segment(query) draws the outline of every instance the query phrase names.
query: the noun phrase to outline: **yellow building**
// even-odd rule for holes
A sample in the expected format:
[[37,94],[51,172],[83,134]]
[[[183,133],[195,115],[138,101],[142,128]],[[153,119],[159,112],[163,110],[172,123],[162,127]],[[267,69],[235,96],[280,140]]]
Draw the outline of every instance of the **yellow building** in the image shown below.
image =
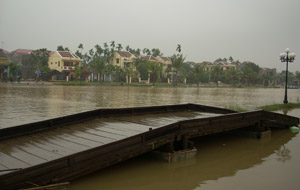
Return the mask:
[[236,70],[236,65],[228,63],[229,62],[221,61],[217,61],[212,63],[210,62],[206,62],[198,63],[203,66],[205,71],[210,71],[214,70],[214,67],[219,66],[221,69],[222,70],[224,71],[229,70],[232,68]]
[[74,72],[75,67],[74,67],[77,62],[78,64],[82,61],[78,56],[71,52],[67,51],[57,51],[55,52],[51,52],[50,57],[49,55],[48,65],[51,70],[56,70],[60,72],[66,72],[66,73],[70,72]]
[[[122,68],[129,67],[133,68],[133,70],[136,70],[134,63],[136,60],[137,59],[146,60],[144,61],[156,63],[162,66],[163,70],[163,75],[166,77],[168,73],[165,72],[167,68],[170,70],[171,70],[172,65],[171,60],[167,57],[160,56],[156,57],[149,55],[151,56],[136,55],[126,51],[118,51],[114,52],[114,55],[111,60],[111,64],[119,66]],[[150,74],[148,78],[149,78],[147,83],[149,83],[150,78]],[[138,80],[141,81],[141,79]]]
[[171,70],[172,66],[172,64],[171,60],[167,57],[160,56],[156,58],[160,61],[159,62],[163,64],[163,71],[164,73],[166,69],[167,69]]
[[114,51],[114,56],[111,61],[111,64],[119,66],[122,68],[127,67],[134,67],[133,63],[136,58],[136,56],[135,55],[130,53],[131,52],[123,51],[116,51],[115,53]]

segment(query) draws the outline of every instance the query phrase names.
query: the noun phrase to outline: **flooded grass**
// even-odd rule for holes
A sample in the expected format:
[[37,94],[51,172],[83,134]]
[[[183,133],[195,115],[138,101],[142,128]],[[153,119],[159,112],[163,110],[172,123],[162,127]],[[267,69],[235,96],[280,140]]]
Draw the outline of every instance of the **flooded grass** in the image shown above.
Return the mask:
[[275,104],[269,105],[258,107],[258,109],[262,109],[266,111],[270,111],[285,110],[289,110],[293,109],[300,108],[300,102],[296,103],[292,103],[284,104]]

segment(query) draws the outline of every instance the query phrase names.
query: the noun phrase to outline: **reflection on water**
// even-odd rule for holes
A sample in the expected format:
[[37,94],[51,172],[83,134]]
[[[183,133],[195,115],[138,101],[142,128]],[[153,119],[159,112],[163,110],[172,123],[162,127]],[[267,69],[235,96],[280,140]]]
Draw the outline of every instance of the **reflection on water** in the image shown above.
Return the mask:
[[276,151],[276,152],[277,157],[278,155],[277,160],[283,162],[287,161],[291,159],[291,152],[288,147],[287,149],[284,144],[281,148],[280,146],[280,149]]
[[[288,130],[274,130],[270,139],[264,139],[260,140],[236,136],[214,135],[195,139],[198,152],[196,159],[178,163],[171,164],[152,158],[149,154],[143,155],[100,171],[72,182],[71,189],[173,189],[183,189],[188,190],[201,189],[298,189],[300,185],[300,167],[299,163],[300,157],[300,138],[298,133],[292,133]],[[76,87],[54,86],[23,86],[4,84],[0,84],[0,128],[17,125],[99,108],[124,107],[186,103],[194,103],[224,107],[229,106],[238,106],[248,109],[253,109],[258,106],[282,102],[284,89],[209,88],[174,88],[152,87],[119,87],[97,86]],[[296,90],[289,90],[289,101],[298,101],[300,94],[300,89]],[[287,111],[289,115],[300,117],[300,110]]]
[[[151,189],[162,189],[166,190],[177,189],[189,190],[204,186],[208,186],[208,182],[217,180],[226,177],[234,177],[238,171],[245,170],[262,165],[274,155],[278,156],[275,152],[280,151],[282,146],[291,140],[296,135],[286,130],[273,131],[272,139],[264,139],[260,140],[235,136],[221,135],[213,135],[195,139],[196,144],[198,151],[197,157],[191,160],[170,164],[152,157],[148,154],[142,156],[103,170],[91,175],[86,176],[76,181],[72,182],[71,189],[75,190],[84,188],[91,189]],[[293,160],[290,153],[290,160]],[[281,158],[281,155],[274,158]],[[239,180],[234,182],[238,184]],[[271,173],[268,177],[272,177]]]

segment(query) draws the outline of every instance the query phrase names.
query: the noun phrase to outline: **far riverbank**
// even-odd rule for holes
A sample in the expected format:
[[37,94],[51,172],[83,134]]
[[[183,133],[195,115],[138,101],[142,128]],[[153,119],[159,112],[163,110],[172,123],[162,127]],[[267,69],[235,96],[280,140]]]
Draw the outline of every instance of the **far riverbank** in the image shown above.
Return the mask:
[[4,83],[0,83],[0,84],[23,85],[50,85],[71,86],[123,86],[144,87],[173,87],[186,88],[190,87],[195,88],[282,88],[278,85],[274,86],[252,85],[232,85],[221,83],[217,84],[212,82],[210,83],[200,83],[199,85],[195,84],[190,84],[178,83],[177,85],[173,84],[163,83],[148,83],[150,84],[144,83],[130,83],[130,84],[122,82],[100,82],[70,81],[69,82],[63,81],[41,81],[35,82],[37,81],[29,80],[31,81],[10,82]]

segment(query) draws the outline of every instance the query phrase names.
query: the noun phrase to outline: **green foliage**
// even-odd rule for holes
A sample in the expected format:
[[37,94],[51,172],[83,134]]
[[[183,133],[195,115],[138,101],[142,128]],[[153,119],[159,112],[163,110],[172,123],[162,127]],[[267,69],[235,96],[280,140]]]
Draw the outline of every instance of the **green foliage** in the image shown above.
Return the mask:
[[78,47],[78,49],[84,49],[83,46],[84,45],[80,43]]
[[134,63],[134,64],[136,68],[139,73],[142,80],[146,80],[148,77],[148,65],[146,61],[141,59],[136,59]]
[[[50,51],[49,51],[45,48],[44,48],[33,51],[30,55],[30,62],[34,65],[35,69],[43,73],[43,72],[48,72],[48,62]],[[36,78],[38,81],[40,76],[37,73],[37,78]],[[45,71],[44,70],[45,68]]]
[[257,108],[262,109],[268,111],[286,110],[300,108],[300,103],[298,102],[299,103],[294,103],[282,104],[278,104],[268,105],[259,107]]
[[212,76],[212,81],[213,79],[216,83],[218,87],[218,81],[220,81],[221,77],[222,75],[223,77],[223,72],[222,68],[218,65],[216,65],[213,67]]
[[48,73],[52,70],[48,67],[48,65],[44,66],[43,65],[42,71],[44,75],[50,74]]
[[74,66],[75,68],[75,72],[74,76],[76,79],[80,78],[81,74],[81,70],[80,65],[77,61],[77,64],[76,62]]
[[201,79],[203,80],[205,76],[205,72],[203,66],[196,64],[192,69],[192,76],[195,83],[196,81],[197,86],[199,86],[199,81],[200,83]]
[[71,50],[67,47],[64,48],[62,45],[58,45],[60,46],[57,46],[57,51],[69,51]]
[[178,72],[181,71],[182,71],[183,64],[185,59],[185,57],[183,57],[183,54],[174,54],[174,55],[170,57],[170,58],[172,65],[172,66],[175,70],[175,76],[176,78],[175,85],[179,84],[178,83]]
[[12,62],[11,63],[10,62],[8,66],[9,68],[9,72],[11,77],[15,77],[17,73],[18,67],[18,65],[16,63]]
[[98,57],[94,59],[93,60],[90,66],[98,73],[100,74],[100,78],[101,77],[105,70],[105,61],[103,57]]
[[177,45],[176,51],[179,53],[181,53],[181,46],[182,45],[178,44]]
[[152,52],[152,56],[157,57],[158,56],[162,56],[163,55],[159,49],[158,48],[154,48],[150,51]]
[[157,64],[159,63],[152,62],[148,62],[148,69],[151,74],[152,74],[153,78],[153,86],[157,80],[160,79],[160,74],[162,71],[162,65]]
[[151,55],[151,51],[147,48],[144,48],[143,50],[143,54],[145,54],[149,56]]
[[138,72],[136,71],[131,67],[124,67],[124,70],[123,68],[125,75],[126,73],[127,80],[129,84],[129,79],[130,77],[134,77],[138,75]]
[[117,45],[117,50],[120,51],[123,49],[122,45],[120,44]]

